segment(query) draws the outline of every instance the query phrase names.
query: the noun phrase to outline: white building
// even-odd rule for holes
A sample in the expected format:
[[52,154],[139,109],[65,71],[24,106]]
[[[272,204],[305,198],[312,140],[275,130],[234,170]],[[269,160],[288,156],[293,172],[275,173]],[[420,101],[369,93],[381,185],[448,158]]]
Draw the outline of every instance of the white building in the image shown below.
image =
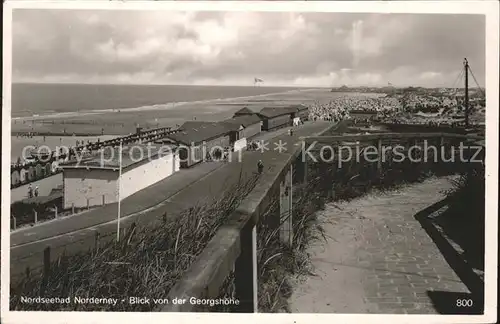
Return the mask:
[[63,170],[64,200],[64,208],[95,206],[118,202],[118,186],[120,186],[120,195],[121,200],[168,177],[179,170],[180,166],[178,153],[175,146],[169,146],[160,151],[158,146],[134,145],[122,148],[122,172],[119,180],[119,148],[112,149],[108,147],[101,152],[83,161],[60,165]]

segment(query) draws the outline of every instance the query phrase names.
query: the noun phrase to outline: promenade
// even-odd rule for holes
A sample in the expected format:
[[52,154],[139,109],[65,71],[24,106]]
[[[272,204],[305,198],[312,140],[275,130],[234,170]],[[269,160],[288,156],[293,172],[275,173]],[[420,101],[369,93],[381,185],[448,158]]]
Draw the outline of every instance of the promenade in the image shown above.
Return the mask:
[[349,202],[329,203],[319,216],[320,221],[323,226],[327,240],[317,242],[309,247],[307,251],[311,254],[313,276],[298,278],[289,301],[292,312],[305,313],[338,313],[429,314],[471,312],[471,307],[456,308],[457,299],[471,299],[478,305],[483,303],[471,297],[469,290],[449,264],[436,244],[426,231],[416,215],[444,198],[443,190],[450,189],[452,185],[448,178],[432,178],[422,183],[410,185],[389,193],[382,194],[373,192]]
[[[240,176],[243,182],[255,173],[257,161],[262,160],[266,168],[272,168],[273,162],[279,159],[284,159],[288,157],[287,152],[280,153],[274,149],[280,140],[287,143],[290,151],[292,145],[298,142],[300,136],[310,136],[321,133],[333,125],[329,122],[312,122],[296,128],[293,136],[289,136],[286,129],[281,129],[275,132],[263,133],[254,139],[269,141],[269,150],[262,153],[258,151],[246,151],[242,153],[242,161],[202,163],[191,169],[184,170],[123,200],[121,204],[121,225],[123,229],[132,223],[145,224],[152,222],[156,216],[153,211],[161,206],[168,210],[168,217],[174,217],[184,210],[197,205],[208,204],[221,197],[222,193],[238,183]],[[112,204],[80,214],[51,221],[37,226],[16,231],[11,234],[11,272],[17,273],[29,266],[42,260],[44,248],[50,245],[53,250],[59,248],[64,249],[65,253],[72,253],[85,250],[94,245],[95,231],[104,236],[116,232],[117,204]]]

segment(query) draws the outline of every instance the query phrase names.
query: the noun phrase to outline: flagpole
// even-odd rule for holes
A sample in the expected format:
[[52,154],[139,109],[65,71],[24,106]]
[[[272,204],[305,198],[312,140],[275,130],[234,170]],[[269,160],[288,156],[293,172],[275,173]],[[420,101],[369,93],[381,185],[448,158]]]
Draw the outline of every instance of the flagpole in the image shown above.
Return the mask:
[[120,236],[120,227],[121,207],[121,198],[120,194],[121,188],[121,184],[122,164],[122,141],[120,141],[119,152],[119,173],[117,181],[118,185],[118,197],[117,214],[118,212],[117,219],[117,242],[119,242]]

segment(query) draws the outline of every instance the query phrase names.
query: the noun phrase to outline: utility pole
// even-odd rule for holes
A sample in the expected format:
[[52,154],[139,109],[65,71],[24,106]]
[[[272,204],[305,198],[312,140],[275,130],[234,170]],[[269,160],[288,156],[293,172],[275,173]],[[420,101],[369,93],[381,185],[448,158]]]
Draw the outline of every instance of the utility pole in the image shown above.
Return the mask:
[[120,236],[120,230],[121,210],[121,186],[122,166],[122,142],[120,139],[119,154],[119,170],[117,182],[118,188],[117,197],[118,195],[117,212],[117,234],[116,238],[117,242],[119,242]]
[[468,85],[468,73],[469,67],[468,62],[466,58],[464,58],[465,79],[465,127],[468,128],[469,126],[469,104]]

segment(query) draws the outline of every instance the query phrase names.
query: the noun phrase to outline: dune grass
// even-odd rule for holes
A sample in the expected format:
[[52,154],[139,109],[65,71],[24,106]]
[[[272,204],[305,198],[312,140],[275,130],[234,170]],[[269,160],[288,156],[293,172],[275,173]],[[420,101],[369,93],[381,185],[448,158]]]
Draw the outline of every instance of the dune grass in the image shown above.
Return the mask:
[[176,220],[158,220],[154,225],[144,226],[131,226],[120,242],[109,242],[87,252],[69,256],[62,256],[55,262],[51,264],[51,270],[47,276],[35,275],[11,284],[10,310],[31,310],[118,311],[153,311],[156,305],[132,305],[118,302],[117,306],[89,304],[21,304],[20,296],[33,297],[88,297],[105,298],[114,297],[120,300],[133,296],[156,298],[164,298],[175,282],[179,280],[218,229],[235,209],[243,198],[252,190],[258,177],[254,176],[248,181],[240,181],[236,186],[229,188],[213,204],[194,207],[184,211]]

